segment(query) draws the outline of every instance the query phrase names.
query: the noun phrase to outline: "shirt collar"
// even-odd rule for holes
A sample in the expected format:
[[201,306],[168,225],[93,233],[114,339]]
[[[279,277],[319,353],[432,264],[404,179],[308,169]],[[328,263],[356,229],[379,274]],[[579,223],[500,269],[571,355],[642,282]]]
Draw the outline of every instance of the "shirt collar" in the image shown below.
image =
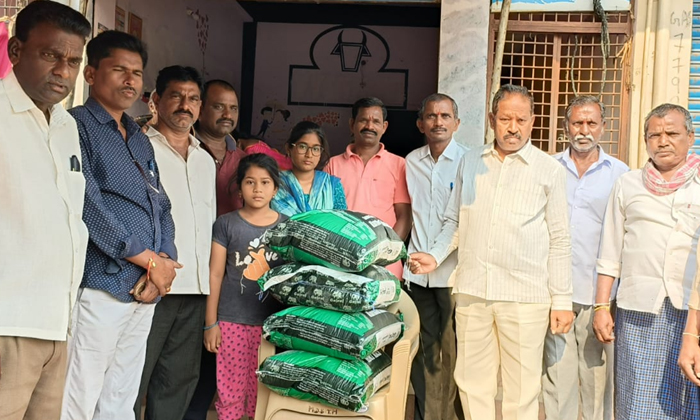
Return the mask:
[[[3,84],[11,106],[15,113],[20,113],[30,111],[31,109],[35,109],[43,114],[32,100],[26,93],[21,86],[15,75],[14,70],[11,70],[4,79],[0,80]],[[64,118],[69,115],[60,103],[51,106],[51,123],[58,123]]]
[[[344,154],[345,158],[348,159],[352,157],[353,155],[358,156],[353,150],[354,143],[350,143],[346,148],[346,150]],[[388,152],[386,152],[384,144],[380,142],[380,147],[379,151],[374,155],[378,157],[384,156],[383,155]]]
[[[148,126],[147,132],[145,133],[148,138],[153,138],[170,147],[170,145],[165,136],[152,126]],[[199,148],[203,143],[194,136],[190,134],[189,137],[189,146],[195,148]]]
[[[235,151],[237,148],[237,144],[234,138],[233,138],[230,134],[225,136],[226,148],[228,152],[230,152]],[[209,149],[206,145],[201,139],[201,137],[195,129],[191,130],[194,132],[194,136],[199,142],[200,140],[201,145],[205,150],[209,151]]]
[[235,151],[237,147],[236,141],[235,141],[231,135],[226,135],[225,139],[226,143],[227,151]]
[[[507,159],[510,155],[512,158],[519,157],[525,164],[531,164],[534,153],[534,146],[532,146],[530,138],[526,143],[521,149],[516,152],[506,156]],[[501,160],[497,150],[495,148],[495,141],[490,143],[484,147],[481,153],[482,156],[490,154]]]
[[[99,102],[92,97],[89,97],[85,104],[85,108],[89,111],[100,124],[104,125],[114,121],[115,125],[117,123],[114,119]],[[141,127],[127,114],[123,113],[121,121],[127,132],[127,138],[130,138],[135,132],[140,131]]]
[[[459,159],[458,152],[460,146],[456,144],[456,141],[452,138],[443,152],[438,159],[443,157],[453,161]],[[429,157],[432,159],[429,146],[427,145],[420,150],[419,160]]]
[[[599,155],[598,159],[595,164],[590,167],[589,170],[597,166],[605,163],[609,166],[613,165],[612,157],[606,153],[604,151],[600,146],[596,146],[598,147]],[[566,164],[566,166],[573,170],[576,168],[575,163],[571,157],[571,148],[567,147],[557,158]]]

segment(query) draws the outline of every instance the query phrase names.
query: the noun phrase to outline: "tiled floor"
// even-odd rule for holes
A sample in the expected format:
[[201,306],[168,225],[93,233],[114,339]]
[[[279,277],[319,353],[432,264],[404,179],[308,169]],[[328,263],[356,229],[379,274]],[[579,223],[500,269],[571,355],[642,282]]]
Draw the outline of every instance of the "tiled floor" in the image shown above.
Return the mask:
[[[501,411],[501,399],[502,397],[500,385],[500,376],[499,374],[498,383],[499,387],[499,391],[496,400],[496,420],[501,420],[503,419]],[[407,406],[408,408],[413,407],[414,401],[413,391],[410,391],[408,397]],[[216,413],[213,409],[208,413],[207,420],[218,420]],[[543,404],[540,401],[539,420],[545,420],[545,416]],[[413,412],[409,409],[406,410],[405,420],[414,420]],[[470,420],[469,418],[465,420]]]
[[[501,406],[500,401],[497,401],[496,410],[496,420],[502,420],[501,410]],[[216,412],[212,410],[208,413],[207,420],[217,420]],[[545,418],[544,409],[542,404],[540,404],[540,412],[539,419],[544,420]],[[404,420],[413,420],[413,413],[407,411],[406,415]]]

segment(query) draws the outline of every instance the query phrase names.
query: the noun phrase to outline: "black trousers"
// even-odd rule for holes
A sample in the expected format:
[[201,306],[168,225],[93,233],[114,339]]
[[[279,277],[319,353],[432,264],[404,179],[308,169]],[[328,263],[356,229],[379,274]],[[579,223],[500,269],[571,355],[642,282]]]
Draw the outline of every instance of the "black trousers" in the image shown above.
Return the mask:
[[206,306],[206,295],[167,295],[157,304],[147,344],[146,358],[139,391],[139,396],[134,406],[135,418],[140,420],[141,406],[145,395],[146,399],[145,420],[182,420],[198,383],[202,348],[204,317]]
[[412,283],[407,291],[419,312],[420,324],[420,346],[412,365],[411,374],[411,381],[414,389],[416,401],[414,416],[416,420],[452,420],[464,418],[453,375],[456,361],[456,340],[454,318],[455,300],[451,293],[452,288],[428,288]]

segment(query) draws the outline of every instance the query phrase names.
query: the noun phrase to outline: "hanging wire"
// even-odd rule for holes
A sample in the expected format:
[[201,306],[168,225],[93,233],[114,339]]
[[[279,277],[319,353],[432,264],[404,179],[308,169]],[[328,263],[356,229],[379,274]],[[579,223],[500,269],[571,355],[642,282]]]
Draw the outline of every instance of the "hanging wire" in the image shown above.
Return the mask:
[[602,0],[593,0],[594,12],[595,14],[601,22],[601,48],[603,59],[603,69],[600,92],[598,96],[599,101],[604,92],[607,74],[607,62],[610,52],[610,39],[608,27],[608,22],[605,10],[602,5]]
[[579,96],[576,84],[576,79],[574,74],[574,70],[576,57],[578,53],[579,44],[577,35],[574,35],[575,43],[574,50],[570,57],[568,58],[567,63],[569,68],[570,74],[570,79],[572,86],[572,90],[575,97]]

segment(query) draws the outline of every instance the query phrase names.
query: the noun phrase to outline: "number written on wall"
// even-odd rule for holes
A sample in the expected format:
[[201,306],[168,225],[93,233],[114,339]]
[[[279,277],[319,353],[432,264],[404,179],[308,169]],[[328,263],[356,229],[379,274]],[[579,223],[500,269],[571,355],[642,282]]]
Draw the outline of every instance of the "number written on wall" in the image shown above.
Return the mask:
[[671,55],[672,55],[671,62],[671,84],[673,87],[671,93],[673,95],[670,99],[670,103],[679,103],[681,91],[680,82],[681,71],[686,66],[683,64],[684,50],[684,43],[685,31],[691,26],[692,20],[692,11],[687,11],[677,12],[673,11],[670,17],[670,33],[672,42]]

